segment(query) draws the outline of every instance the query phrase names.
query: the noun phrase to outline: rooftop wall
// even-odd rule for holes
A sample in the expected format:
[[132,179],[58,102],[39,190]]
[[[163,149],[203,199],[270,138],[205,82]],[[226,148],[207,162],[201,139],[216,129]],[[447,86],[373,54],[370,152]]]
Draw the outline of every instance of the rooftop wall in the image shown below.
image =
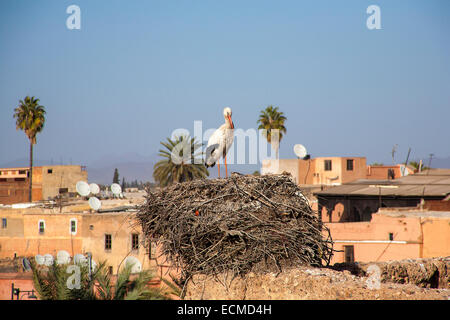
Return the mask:
[[[445,256],[450,256],[450,217],[425,217],[426,213],[422,216],[414,216],[408,217],[408,213],[391,216],[383,214],[373,214],[370,222],[325,223],[330,230],[332,238],[335,243],[334,249],[344,251],[344,246],[353,246],[354,254],[354,260],[359,262],[397,260],[411,258],[423,258]],[[337,252],[333,258],[331,263],[345,262],[345,252]],[[390,241],[390,233],[392,237]]]

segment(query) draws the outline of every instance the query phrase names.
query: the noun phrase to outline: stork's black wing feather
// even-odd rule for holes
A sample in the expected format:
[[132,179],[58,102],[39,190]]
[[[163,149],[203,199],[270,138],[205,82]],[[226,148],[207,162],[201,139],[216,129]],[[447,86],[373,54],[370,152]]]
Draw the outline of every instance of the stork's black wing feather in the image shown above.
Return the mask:
[[214,144],[209,146],[208,146],[206,150],[206,156],[205,165],[207,168],[210,167],[214,167],[215,163],[215,162],[211,164],[207,164],[209,163],[209,160],[213,152],[218,148],[219,144]]

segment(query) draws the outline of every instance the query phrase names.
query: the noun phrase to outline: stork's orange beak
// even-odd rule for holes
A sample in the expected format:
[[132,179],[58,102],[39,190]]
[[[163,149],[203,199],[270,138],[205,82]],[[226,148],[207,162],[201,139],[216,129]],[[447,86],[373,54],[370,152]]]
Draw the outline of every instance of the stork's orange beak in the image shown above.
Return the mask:
[[234,129],[234,125],[231,119],[231,116],[229,115],[227,115],[227,117],[229,121],[231,129]]

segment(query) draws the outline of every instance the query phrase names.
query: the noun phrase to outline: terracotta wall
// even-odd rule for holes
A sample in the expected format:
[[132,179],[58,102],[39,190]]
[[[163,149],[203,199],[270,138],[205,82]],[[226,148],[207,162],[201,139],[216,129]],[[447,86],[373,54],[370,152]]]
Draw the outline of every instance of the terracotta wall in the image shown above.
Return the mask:
[[76,165],[61,165],[57,166],[45,166],[41,167],[42,173],[42,198],[45,200],[59,195],[59,188],[67,188],[69,192],[76,192],[76,183],[79,181],[88,181],[88,174],[86,170],[83,170],[82,166]]
[[[1,179],[7,179],[6,181],[0,180],[0,204],[12,204],[17,203],[28,202],[29,198],[28,199],[29,191],[29,178],[17,178],[20,179],[24,179],[24,181],[16,181],[15,178],[0,178]],[[41,196],[42,190],[36,187],[33,191],[33,199],[40,200]]]
[[[294,179],[298,184],[317,185],[338,185],[343,183],[365,178],[366,178],[366,159],[363,157],[321,157],[307,160],[293,159],[286,159],[274,160],[263,160],[261,172],[262,174],[271,173],[279,174],[285,171],[290,173]],[[331,160],[331,170],[325,170],[325,160]],[[353,160],[353,170],[347,170],[347,160]]]
[[[153,266],[149,260],[148,249],[143,245],[147,246],[142,235],[141,228],[133,219],[132,215],[125,213],[109,213],[105,214],[89,214],[83,216],[83,225],[82,229],[83,245],[80,252],[93,252],[93,259],[97,262],[107,260],[107,265],[112,267],[115,274],[127,256],[134,256],[139,260],[145,270]],[[132,250],[132,233],[139,235],[140,247],[136,250]],[[105,235],[110,233],[112,241],[110,250],[105,250]]]
[[[22,213],[26,210],[4,210],[0,211],[0,218],[7,218],[7,228],[0,230],[0,258],[13,257],[15,253],[18,256],[33,256],[37,254],[45,254],[47,253],[56,255],[57,251],[61,250],[65,250],[72,254],[81,251],[82,241],[81,234],[78,230],[77,234],[71,234],[70,229],[70,219],[76,219],[79,229],[82,224],[81,215],[73,214],[51,214],[31,213],[40,211],[37,209],[28,209],[29,213]],[[44,221],[45,229],[43,235],[39,231],[39,221]]]
[[432,217],[428,218],[424,217],[421,221],[424,238],[423,250],[422,254],[424,258],[450,256],[450,218],[442,218]]
[[[12,258],[16,253],[16,256],[34,256],[38,254],[44,255],[48,253],[54,256],[60,250],[65,250],[72,256],[79,253],[84,254],[91,252],[96,263],[107,260],[107,267],[112,266],[115,274],[127,256],[133,256],[137,258],[145,269],[154,269],[157,274],[165,274],[169,267],[163,258],[155,259],[160,256],[159,248],[154,247],[152,256],[149,255],[149,243],[145,241],[140,227],[133,218],[132,214],[124,212],[120,213],[103,213],[99,214],[83,213],[40,213],[40,209],[1,209],[0,218],[7,218],[8,225],[7,229],[0,229],[0,258]],[[112,250],[105,250],[105,234],[112,234]],[[132,233],[139,234],[139,249],[132,249]],[[77,234],[70,234],[70,219],[77,219]],[[45,234],[39,234],[39,220],[45,221]]]
[[295,159],[280,159],[279,161],[273,160],[263,160],[262,163],[261,174],[273,173],[280,174],[284,172],[290,173],[295,182],[299,183],[298,177],[299,171],[298,162],[301,160]]
[[[60,188],[67,188],[69,192],[76,192],[76,183],[81,180],[87,182],[88,178],[87,172],[82,166],[76,165],[59,165],[51,166],[33,167],[33,195],[32,200],[35,201],[45,200],[58,196]],[[29,184],[27,175],[29,168],[10,168],[8,169],[0,169],[1,174],[0,177],[0,204],[10,204],[28,202]],[[16,181],[16,179],[25,179],[25,181]],[[18,173],[25,170],[25,174]]]
[[[0,273],[0,300],[11,300],[12,283],[15,288],[19,288],[21,290],[25,290],[30,291],[34,289],[32,280],[30,272],[26,274],[14,273]],[[33,299],[29,299],[27,293],[23,293],[19,295],[20,300],[35,300]],[[14,300],[16,300],[18,296],[14,296]]]
[[[397,260],[411,258],[421,258],[445,256],[450,256],[450,218],[437,218],[433,217],[425,218],[422,217],[390,216],[382,214],[373,214],[371,222],[326,223],[324,224],[331,230],[331,235],[335,244],[334,248],[337,250],[344,250],[344,246],[354,246],[354,255],[355,261],[367,262]],[[331,263],[344,262],[344,252],[337,252],[333,258]],[[390,241],[389,234],[391,233],[394,241]]]

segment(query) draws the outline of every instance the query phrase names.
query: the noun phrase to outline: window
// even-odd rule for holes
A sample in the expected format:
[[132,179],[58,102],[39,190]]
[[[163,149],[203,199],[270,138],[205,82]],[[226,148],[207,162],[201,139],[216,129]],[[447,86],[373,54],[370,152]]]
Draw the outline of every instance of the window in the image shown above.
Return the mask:
[[393,168],[389,168],[387,174],[387,178],[388,180],[393,179],[395,179],[395,172]]
[[354,160],[352,159],[347,159],[347,171],[353,171],[354,167]]
[[344,246],[345,263],[353,263],[354,261],[354,246],[352,245],[348,246]]
[[132,250],[138,250],[139,248],[139,234],[132,234]]
[[26,174],[26,170],[19,170],[19,174]]
[[111,275],[113,275],[113,266],[109,266],[108,269],[108,273]]
[[39,230],[39,234],[44,234],[45,230],[45,221],[43,220],[39,220],[38,225]]
[[112,235],[110,234],[105,234],[105,250],[111,250],[112,246]]
[[5,178],[0,178],[0,182],[7,182],[7,179]]
[[63,194],[68,193],[68,188],[59,188],[59,194]]
[[324,170],[327,171],[331,171],[332,169],[332,161],[330,160],[324,160]]
[[393,233],[389,233],[389,240],[392,241],[394,240],[394,236]]
[[77,220],[74,218],[70,220],[70,232],[73,236],[74,235],[77,233]]
[[47,172],[48,174],[52,174],[53,172],[53,170],[52,169],[48,169]]
[[27,179],[23,178],[14,178],[14,181],[24,181]]
[[6,218],[2,218],[2,227],[3,229],[7,228],[7,219]]

